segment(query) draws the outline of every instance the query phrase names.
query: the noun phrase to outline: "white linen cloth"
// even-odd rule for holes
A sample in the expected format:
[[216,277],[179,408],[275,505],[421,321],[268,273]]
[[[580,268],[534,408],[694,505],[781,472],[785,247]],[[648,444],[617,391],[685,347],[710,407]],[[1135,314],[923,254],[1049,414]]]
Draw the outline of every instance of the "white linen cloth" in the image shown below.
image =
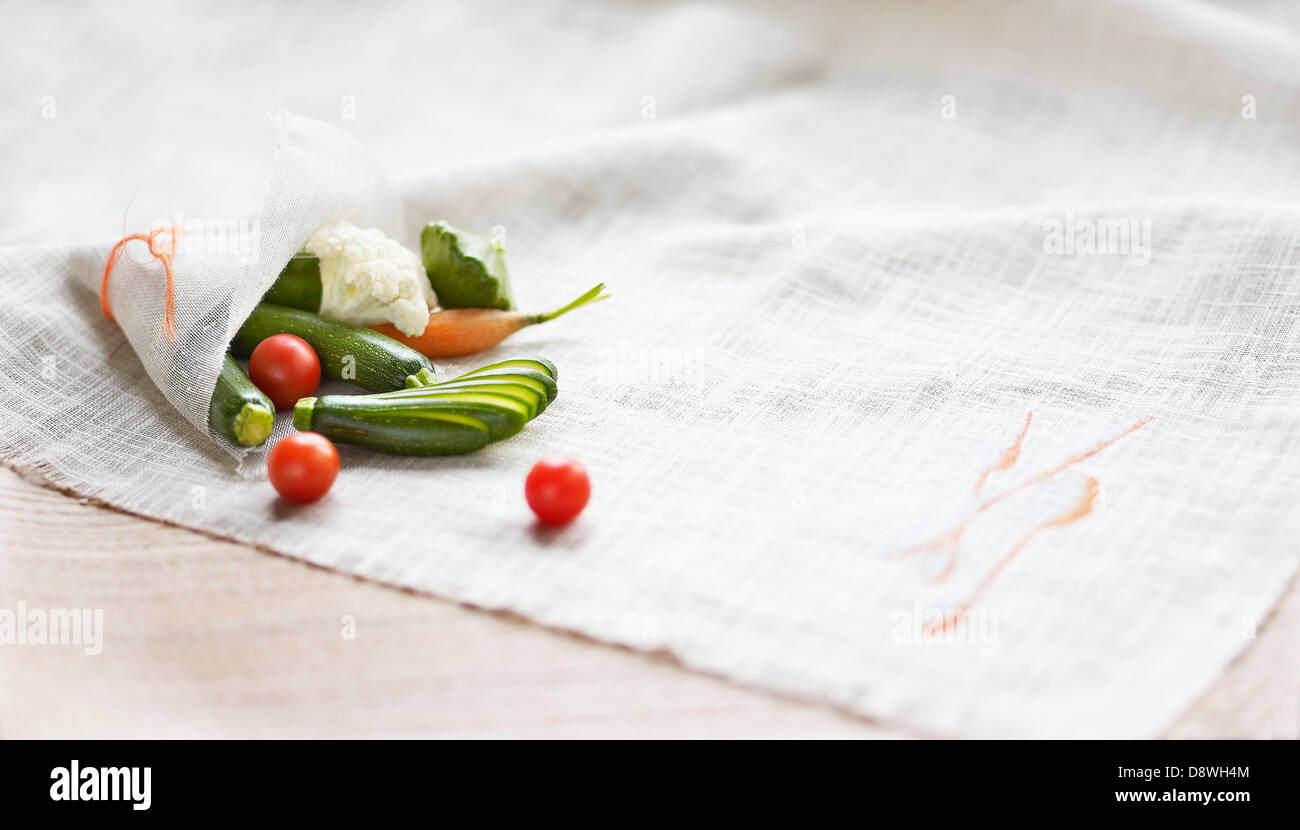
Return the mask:
[[[89,498],[367,577],[490,608],[639,649],[664,649],[692,667],[946,735],[1157,735],[1247,643],[1297,569],[1300,409],[1297,167],[1300,39],[1283,6],[1221,7],[1194,2],[1022,4],[596,5],[395,4],[378,9],[207,6],[182,18],[132,18],[144,8],[103,4],[72,20],[45,6],[30,10],[3,46],[5,107],[0,266],[0,459]],[[463,458],[403,460],[341,447],[344,469],[326,501],[291,508],[201,428],[222,347],[285,260],[321,222],[343,217],[382,227],[414,246],[422,223],[437,219],[505,234],[518,298],[527,309],[547,310],[606,280],[614,299],[518,335],[490,353],[439,365],[448,373],[511,356],[545,355],[560,366],[560,399],[518,437]],[[143,182],[127,232],[178,215],[207,224],[257,217],[252,257],[198,251],[177,257],[177,345],[161,339],[161,266],[121,260],[110,295],[122,329],[101,317],[95,287],[128,197]],[[520,493],[530,463],[552,451],[577,456],[592,473],[594,500],[576,525],[557,532],[535,530]],[[995,575],[951,638],[925,638],[921,625],[973,595]],[[903,557],[1004,493],[969,523],[946,578],[947,549]],[[1140,423],[1144,426],[1032,487],[1014,488]],[[1034,412],[1017,461],[975,488]],[[1093,511],[1066,522],[1093,480],[1101,496]],[[312,117],[278,114],[274,154],[266,111],[281,104]]]

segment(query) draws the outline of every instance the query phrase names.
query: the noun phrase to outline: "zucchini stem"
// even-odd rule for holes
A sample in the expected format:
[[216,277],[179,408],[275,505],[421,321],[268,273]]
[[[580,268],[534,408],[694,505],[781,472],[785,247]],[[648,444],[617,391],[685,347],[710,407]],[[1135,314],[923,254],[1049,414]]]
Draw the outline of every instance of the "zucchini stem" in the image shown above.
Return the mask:
[[418,385],[427,386],[434,385],[439,382],[435,373],[429,369],[421,369],[415,376],[419,381]]

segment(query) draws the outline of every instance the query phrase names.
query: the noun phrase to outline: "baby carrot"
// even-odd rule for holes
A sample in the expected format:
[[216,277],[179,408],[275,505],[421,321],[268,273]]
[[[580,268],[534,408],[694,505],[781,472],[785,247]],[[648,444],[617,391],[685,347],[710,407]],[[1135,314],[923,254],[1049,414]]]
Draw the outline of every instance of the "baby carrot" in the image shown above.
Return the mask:
[[549,321],[577,308],[605,299],[609,295],[601,293],[605,287],[603,282],[563,307],[545,314],[526,314],[522,312],[483,308],[449,309],[432,313],[424,332],[415,336],[407,336],[390,324],[370,326],[375,330],[402,343],[431,358],[449,358],[467,355],[493,347],[512,334],[525,327]]

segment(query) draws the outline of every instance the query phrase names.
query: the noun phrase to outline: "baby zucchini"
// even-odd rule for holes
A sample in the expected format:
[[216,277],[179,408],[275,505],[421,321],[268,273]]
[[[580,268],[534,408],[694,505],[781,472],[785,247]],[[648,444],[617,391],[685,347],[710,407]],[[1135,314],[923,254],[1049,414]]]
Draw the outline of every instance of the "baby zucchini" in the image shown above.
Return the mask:
[[292,257],[272,286],[262,298],[261,302],[290,307],[315,313],[319,312],[323,294],[323,289],[320,273],[320,262],[318,257],[305,253],[298,253]]
[[466,453],[519,433],[527,422],[541,413],[557,393],[551,375],[529,368],[512,368],[518,361],[507,361],[510,365],[493,372],[491,366],[446,382],[366,396],[331,395],[300,399],[295,407],[294,422],[297,429],[317,431],[336,441],[390,453],[409,455],[442,455]]
[[408,376],[424,371],[430,376],[434,370],[428,358],[388,337],[369,329],[325,318],[310,312],[264,302],[259,304],[236,334],[231,344],[231,350],[237,356],[246,357],[264,339],[278,333],[293,334],[308,342],[317,353],[324,373],[331,378],[348,381],[370,391],[381,392],[404,388]]
[[274,409],[268,397],[253,385],[233,358],[227,353],[215,388],[210,407],[209,423],[212,428],[233,444],[240,446],[256,446],[264,443],[271,433],[274,422]]

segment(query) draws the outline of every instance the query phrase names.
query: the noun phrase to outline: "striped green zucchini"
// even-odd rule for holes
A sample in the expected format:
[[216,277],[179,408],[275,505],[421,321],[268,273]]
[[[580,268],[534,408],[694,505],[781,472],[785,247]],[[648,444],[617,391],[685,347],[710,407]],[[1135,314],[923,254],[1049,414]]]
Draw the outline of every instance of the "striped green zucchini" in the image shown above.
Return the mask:
[[467,453],[517,434],[527,422],[545,410],[558,394],[553,365],[545,361],[507,361],[478,369],[450,380],[366,396],[332,395],[300,399],[295,407],[294,424],[299,429],[319,432],[336,441],[401,455],[445,455]]

